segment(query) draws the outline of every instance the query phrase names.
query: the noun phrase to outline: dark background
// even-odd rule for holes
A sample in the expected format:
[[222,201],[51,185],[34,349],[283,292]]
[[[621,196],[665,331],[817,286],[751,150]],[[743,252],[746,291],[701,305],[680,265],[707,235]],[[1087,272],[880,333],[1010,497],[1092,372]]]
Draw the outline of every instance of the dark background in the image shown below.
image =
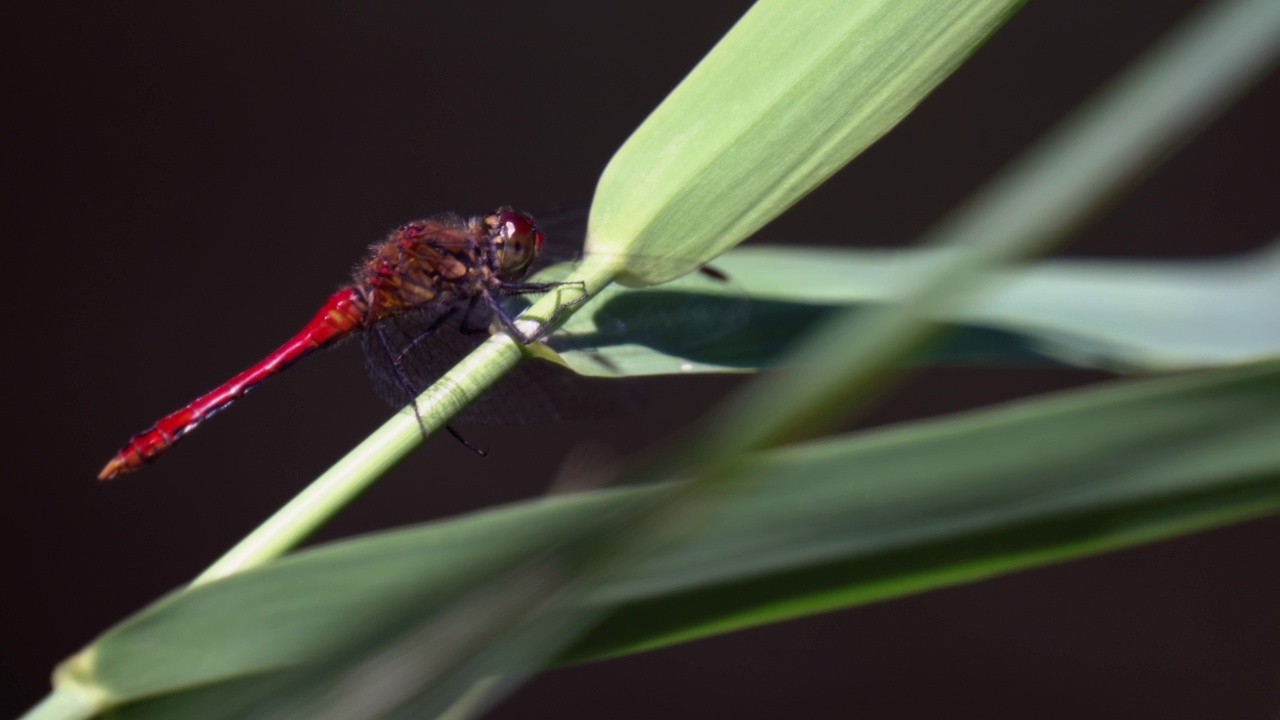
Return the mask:
[[[48,6],[7,17],[6,267],[8,272],[7,477],[2,494],[4,614],[0,616],[0,713],[13,715],[45,693],[50,668],[110,624],[192,577],[389,415],[367,386],[356,345],[317,356],[255,393],[152,468],[109,485],[94,482],[95,472],[130,435],[255,360],[299,328],[373,241],[399,222],[445,209],[484,210],[503,203],[530,208],[585,202],[613,150],[742,12],[748,3],[326,3],[138,3]],[[1280,706],[1280,520],[1272,519],[902,600],[768,627],[536,678],[494,716],[936,717],[975,712],[990,717],[1271,718]],[[1031,3],[899,128],[754,240],[884,245],[908,243],[1186,14],[1193,3],[1042,0]],[[1211,256],[1259,247],[1275,234],[1280,80],[1274,75],[1080,235],[1066,254],[1100,256]],[[493,456],[483,461],[447,438],[433,440],[323,531],[324,540],[537,496],[569,449],[590,438],[626,452],[668,435],[733,386],[731,378],[678,378],[648,382],[654,405],[634,419],[469,431]],[[934,369],[922,373],[875,412],[873,423],[933,415],[1097,381],[1098,373]]]

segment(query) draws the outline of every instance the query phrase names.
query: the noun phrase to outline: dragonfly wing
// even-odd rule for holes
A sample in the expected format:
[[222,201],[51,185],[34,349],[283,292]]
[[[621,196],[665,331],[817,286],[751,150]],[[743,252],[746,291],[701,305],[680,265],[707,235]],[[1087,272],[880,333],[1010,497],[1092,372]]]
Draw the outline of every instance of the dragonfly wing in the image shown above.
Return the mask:
[[526,424],[551,421],[608,417],[639,409],[643,403],[638,384],[633,380],[585,377],[555,363],[536,358],[524,362],[458,417],[459,423],[494,424]]
[[394,407],[404,407],[486,338],[486,332],[463,333],[460,324],[467,309],[466,305],[426,305],[388,317],[376,323],[365,332],[363,340],[366,369],[377,395]]
[[[493,312],[481,303],[448,307],[423,307],[382,320],[364,334],[366,366],[376,393],[395,408],[405,407],[489,336]],[[456,417],[459,423],[494,424],[521,424],[612,415],[635,409],[641,404],[635,384],[623,381],[584,377],[551,362],[536,359],[523,363]]]

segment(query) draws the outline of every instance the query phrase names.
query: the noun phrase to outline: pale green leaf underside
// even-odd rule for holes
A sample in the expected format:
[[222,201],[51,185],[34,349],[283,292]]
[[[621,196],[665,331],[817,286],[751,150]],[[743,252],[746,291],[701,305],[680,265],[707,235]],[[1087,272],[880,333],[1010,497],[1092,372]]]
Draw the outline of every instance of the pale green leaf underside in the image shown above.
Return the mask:
[[[1280,292],[1280,245],[1239,258],[1204,260],[1052,260],[1002,274],[969,303],[950,306],[935,318],[958,330],[918,360],[925,363],[1009,366],[1064,366],[1127,372],[1169,371],[1236,364],[1280,356],[1280,314],[1274,311]],[[604,376],[749,371],[774,366],[792,343],[830,313],[843,308],[877,305],[899,299],[941,256],[939,252],[797,248],[756,246],[732,250],[713,263],[733,279],[728,284],[695,274],[657,288],[609,287],[568,321],[551,343],[578,373]]]

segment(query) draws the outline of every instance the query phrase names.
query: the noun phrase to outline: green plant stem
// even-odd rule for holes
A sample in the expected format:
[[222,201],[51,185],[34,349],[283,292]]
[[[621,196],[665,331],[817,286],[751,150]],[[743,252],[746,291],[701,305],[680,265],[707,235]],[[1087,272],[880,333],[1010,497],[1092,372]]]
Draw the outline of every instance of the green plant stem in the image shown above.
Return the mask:
[[[302,542],[425,440],[422,429],[411,410],[407,409],[394,416],[198,576],[190,585],[195,587],[266,563],[281,556]],[[458,397],[477,398],[523,359],[526,351],[505,332],[495,334],[416,399],[423,425],[433,434],[465,406]],[[613,263],[584,264],[570,281],[584,281],[587,291],[593,295],[610,282],[616,271]],[[575,292],[568,289],[547,294],[521,317],[549,318],[565,304],[560,292]],[[540,323],[521,319],[522,331],[535,332]]]

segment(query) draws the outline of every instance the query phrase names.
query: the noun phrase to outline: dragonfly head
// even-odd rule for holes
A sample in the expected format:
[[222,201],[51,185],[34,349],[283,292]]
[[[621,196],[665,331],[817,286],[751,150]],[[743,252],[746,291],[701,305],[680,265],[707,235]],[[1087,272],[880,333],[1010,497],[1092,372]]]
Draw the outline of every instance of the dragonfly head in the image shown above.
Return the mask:
[[532,216],[509,208],[503,208],[491,215],[489,221],[497,230],[495,249],[500,271],[506,277],[518,277],[527,272],[534,259],[542,249],[544,238]]

